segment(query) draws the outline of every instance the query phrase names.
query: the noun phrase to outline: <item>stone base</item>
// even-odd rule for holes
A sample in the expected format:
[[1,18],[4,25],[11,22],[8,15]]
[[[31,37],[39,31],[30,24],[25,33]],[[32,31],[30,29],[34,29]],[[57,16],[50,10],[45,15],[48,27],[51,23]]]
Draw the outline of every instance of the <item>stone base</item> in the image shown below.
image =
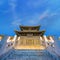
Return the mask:
[[43,50],[47,48],[44,46],[38,46],[40,45],[34,46],[24,46],[20,45],[22,46],[15,46],[14,49],[28,49],[39,50]]

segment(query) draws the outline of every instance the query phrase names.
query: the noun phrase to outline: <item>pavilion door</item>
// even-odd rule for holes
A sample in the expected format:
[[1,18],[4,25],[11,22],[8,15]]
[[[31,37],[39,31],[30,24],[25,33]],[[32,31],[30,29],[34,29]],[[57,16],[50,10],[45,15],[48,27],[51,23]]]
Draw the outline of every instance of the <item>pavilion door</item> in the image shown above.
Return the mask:
[[41,41],[39,40],[29,39],[26,39],[18,41],[20,42],[20,45],[29,46],[40,45],[41,43]]

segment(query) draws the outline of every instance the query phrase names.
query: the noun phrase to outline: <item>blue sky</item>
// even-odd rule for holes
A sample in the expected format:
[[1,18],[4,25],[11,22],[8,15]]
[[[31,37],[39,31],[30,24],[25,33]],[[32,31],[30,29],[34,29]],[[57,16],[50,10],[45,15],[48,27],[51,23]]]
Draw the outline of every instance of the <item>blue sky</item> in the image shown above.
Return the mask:
[[45,32],[46,35],[51,35],[60,36],[60,0],[0,0],[0,34],[9,35],[14,35],[14,33],[15,35],[14,30],[19,30],[19,25],[29,25],[33,26],[37,25],[41,25],[41,30],[46,30],[46,34]]

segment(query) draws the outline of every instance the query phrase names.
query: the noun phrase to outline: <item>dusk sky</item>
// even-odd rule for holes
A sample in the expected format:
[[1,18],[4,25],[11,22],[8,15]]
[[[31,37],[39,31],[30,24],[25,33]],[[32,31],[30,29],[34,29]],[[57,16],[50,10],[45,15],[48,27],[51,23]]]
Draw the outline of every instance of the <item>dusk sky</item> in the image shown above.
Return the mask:
[[19,27],[19,25],[32,26],[41,25],[41,30],[46,30],[45,35],[51,35],[60,36],[60,0],[0,0],[0,34],[9,35],[14,35],[14,33],[15,35],[14,30],[20,30]]

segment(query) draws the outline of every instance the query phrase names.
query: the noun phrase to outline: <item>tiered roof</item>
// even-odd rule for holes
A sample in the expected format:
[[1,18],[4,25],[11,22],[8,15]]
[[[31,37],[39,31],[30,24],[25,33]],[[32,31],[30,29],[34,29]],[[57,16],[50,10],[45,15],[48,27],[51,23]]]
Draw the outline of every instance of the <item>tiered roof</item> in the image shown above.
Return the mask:
[[40,30],[40,26],[19,26],[21,30],[19,31],[15,30],[16,35],[19,35],[17,36],[22,35],[32,34],[36,36],[37,35],[42,35],[40,36],[44,35],[45,31],[45,30],[40,31],[39,28]]
[[26,30],[39,30],[40,28],[40,26],[21,26],[20,24],[20,27],[21,31]]

